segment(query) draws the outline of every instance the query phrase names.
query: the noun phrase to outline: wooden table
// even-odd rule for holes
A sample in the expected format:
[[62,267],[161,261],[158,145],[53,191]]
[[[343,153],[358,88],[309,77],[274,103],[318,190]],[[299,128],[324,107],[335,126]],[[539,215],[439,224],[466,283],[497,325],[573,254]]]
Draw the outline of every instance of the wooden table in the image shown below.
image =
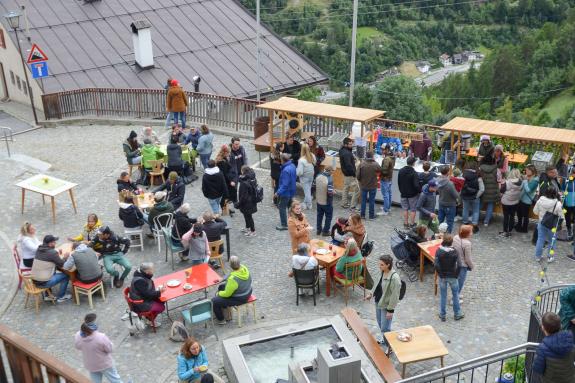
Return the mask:
[[[410,363],[418,362],[436,358],[440,358],[441,367],[444,367],[444,356],[449,354],[447,349],[433,328],[427,325],[418,327],[410,328],[404,330],[385,332],[384,336],[399,361],[402,365],[402,377],[405,378],[406,365]],[[399,332],[409,332],[412,336],[412,340],[408,342],[398,341],[397,336]]]
[[[168,301],[203,290],[207,299],[207,289],[212,286],[219,284],[223,279],[206,263],[202,263],[183,270],[177,271],[154,279],[155,286],[165,285],[166,289],[161,295],[160,300],[166,304],[166,312],[169,318]],[[167,287],[167,282],[173,279],[177,279],[181,281],[180,285],[176,287]],[[186,281],[185,270],[191,270],[192,272],[190,278]],[[190,283],[193,287],[188,290],[183,289],[184,283]],[[182,307],[182,305],[174,307],[175,308]]]
[[[516,153],[512,154],[511,152],[504,152],[504,154],[507,158],[509,162],[517,163],[518,164],[522,164],[526,162],[528,158],[528,155],[521,153]],[[478,149],[476,148],[469,148],[466,153],[467,156],[477,157],[478,155]]]
[[155,193],[148,192],[138,195],[134,195],[133,201],[134,200],[135,205],[142,210],[144,209],[148,209],[154,206],[155,205],[154,194]]
[[[324,255],[316,254],[315,251],[320,248],[324,248],[329,250],[330,241],[326,241],[318,239],[312,239],[310,242],[311,251],[313,256],[318,260],[318,264],[324,267],[326,272],[326,296],[330,297],[331,287],[331,277],[330,270],[344,254],[345,248],[336,245],[332,245],[332,251]],[[324,242],[323,246],[320,246],[320,242]],[[335,251],[335,254],[332,252]]]
[[21,214],[24,214],[24,206],[26,190],[41,194],[44,205],[45,203],[45,196],[49,196],[51,199],[52,218],[54,225],[56,222],[56,209],[55,196],[68,191],[75,213],[77,213],[77,208],[73,193],[73,188],[77,186],[77,184],[73,183],[53,177],[41,174],[38,174],[16,184],[16,186],[21,187]]
[[[421,243],[417,244],[420,249],[420,281],[423,281],[424,271],[424,259],[427,258],[433,263],[435,259],[435,254],[438,248],[440,247],[442,240],[438,239],[439,240],[434,240],[426,242]],[[435,273],[434,278],[434,294],[437,295],[438,284],[437,283],[437,273]]]
[[[66,253],[67,253],[69,257],[73,251],[72,247],[74,243],[70,242],[65,242],[56,247],[57,250],[61,251],[60,257],[63,258]],[[60,269],[61,272],[65,273],[69,277],[71,282],[74,282],[76,279],[76,267],[74,267],[74,268],[70,270]]]

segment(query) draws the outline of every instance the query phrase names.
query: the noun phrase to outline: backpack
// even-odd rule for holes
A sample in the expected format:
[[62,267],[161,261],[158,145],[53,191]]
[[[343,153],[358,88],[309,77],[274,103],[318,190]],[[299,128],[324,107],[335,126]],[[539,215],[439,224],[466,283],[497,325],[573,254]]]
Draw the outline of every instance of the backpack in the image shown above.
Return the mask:
[[259,203],[263,201],[264,197],[264,190],[262,186],[256,184],[255,189],[255,199],[256,203]]
[[[400,287],[399,300],[401,301],[405,297],[407,286],[406,282],[400,277],[401,286]],[[398,272],[393,272],[396,273]]]
[[182,322],[175,320],[175,322],[174,320],[170,329],[169,339],[170,339],[177,342],[184,342],[188,337],[189,339],[190,335],[187,329]]

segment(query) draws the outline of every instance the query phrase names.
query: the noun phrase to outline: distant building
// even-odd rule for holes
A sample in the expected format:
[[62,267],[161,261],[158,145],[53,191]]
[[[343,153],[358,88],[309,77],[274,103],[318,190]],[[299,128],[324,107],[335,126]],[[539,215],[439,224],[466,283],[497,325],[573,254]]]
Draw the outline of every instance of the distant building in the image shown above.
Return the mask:
[[430,72],[429,71],[431,67],[430,63],[427,61],[417,61],[415,65],[419,72],[424,73]]
[[468,51],[464,51],[463,53],[462,51],[462,56],[463,62],[466,62],[473,61],[477,60],[477,56],[476,52]]
[[463,63],[463,58],[462,54],[454,54],[453,57],[453,63],[454,65],[458,65]]
[[439,60],[444,67],[446,67],[452,65],[451,57],[450,57],[446,52],[439,57]]

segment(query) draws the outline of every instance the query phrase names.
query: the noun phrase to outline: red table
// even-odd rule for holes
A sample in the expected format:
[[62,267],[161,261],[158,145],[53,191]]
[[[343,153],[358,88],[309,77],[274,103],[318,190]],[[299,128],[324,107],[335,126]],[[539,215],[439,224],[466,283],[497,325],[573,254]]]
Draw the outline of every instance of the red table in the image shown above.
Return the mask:
[[[206,294],[207,299],[207,288],[219,284],[222,279],[206,262],[202,264],[191,267],[192,272],[190,278],[186,281],[185,271],[191,269],[189,268],[159,277],[154,279],[155,286],[164,285],[167,289],[161,294],[160,301],[167,303],[166,304],[166,312],[169,317],[168,301],[190,294],[203,290]],[[167,287],[166,285],[168,281],[173,279],[177,279],[181,281],[180,285],[176,287]],[[183,289],[184,283],[190,283],[193,287],[188,290]]]
[[[330,241],[323,240],[319,239],[313,239],[310,241],[310,245],[313,256],[317,259],[319,265],[324,267],[326,272],[326,296],[330,297],[331,285],[331,277],[330,270],[332,266],[336,265],[337,261],[342,257],[345,251],[345,248],[336,245],[332,245],[332,251],[325,255],[315,254],[316,250],[320,248],[329,249]],[[332,252],[335,251],[335,254]]]
[[[435,262],[435,254],[438,248],[440,247],[442,240],[438,239],[439,240],[434,240],[426,242],[421,243],[417,244],[420,249],[420,281],[423,281],[424,267],[424,258],[428,258],[431,262]],[[437,274],[435,271],[434,280],[434,292],[436,296],[438,287],[437,282]]]

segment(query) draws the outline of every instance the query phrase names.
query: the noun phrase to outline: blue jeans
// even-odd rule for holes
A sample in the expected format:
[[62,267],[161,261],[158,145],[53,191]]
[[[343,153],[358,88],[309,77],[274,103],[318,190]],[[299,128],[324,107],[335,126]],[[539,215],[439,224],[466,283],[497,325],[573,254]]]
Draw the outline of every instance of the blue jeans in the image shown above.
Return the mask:
[[453,299],[453,303],[454,315],[457,316],[461,315],[461,311],[459,301],[459,284],[457,278],[439,278],[440,296],[440,316],[445,319],[446,315],[447,295],[447,289],[449,284],[451,290]]
[[49,280],[41,284],[37,283],[35,284],[39,287],[50,288],[60,283],[60,289],[58,294],[55,298],[62,298],[66,294],[69,278],[66,274],[60,272],[56,272]]
[[199,154],[200,158],[200,162],[201,162],[203,168],[206,169],[208,168],[208,161],[210,160],[211,154],[211,153],[207,154]]
[[486,213],[484,220],[484,224],[489,224],[490,221],[493,215],[493,212],[495,203],[493,202],[487,202]]
[[283,196],[279,196],[279,206],[280,222],[281,226],[286,227],[287,227],[287,210],[292,199],[292,197]]
[[461,290],[462,292],[466,280],[467,274],[469,270],[467,267],[461,267],[460,272],[458,278],[459,290],[459,294],[461,294]]
[[[378,325],[383,337],[383,334],[390,331],[391,331],[391,329],[392,319],[388,319],[386,317],[386,310],[383,308],[378,307],[378,302],[375,302],[376,310],[376,318]],[[387,343],[384,338],[383,338],[385,343],[387,344]]]
[[438,212],[438,217],[439,223],[446,222],[448,226],[447,232],[450,233],[452,232],[455,217],[456,211],[456,206],[445,206],[439,205]]
[[[331,229],[331,224],[333,213],[333,205],[331,204],[325,205],[317,204],[317,221],[316,230],[326,233],[329,233]],[[322,225],[323,218],[325,214],[325,223],[326,224]]]
[[312,191],[313,177],[308,178],[300,177],[300,181],[302,185],[304,193],[304,198],[303,202],[302,207],[306,207],[310,209],[313,207],[312,200]]
[[221,200],[221,196],[220,198],[212,199],[208,199],[208,202],[213,213],[216,214],[221,214],[221,208],[220,204]]
[[390,181],[383,181],[382,179],[381,184],[381,192],[383,199],[383,211],[385,212],[389,212],[391,207],[392,195],[392,182]]
[[122,383],[122,380],[115,367],[113,366],[109,368],[101,371],[95,372],[90,372],[90,377],[93,383],[101,383],[104,376],[110,383]]
[[173,113],[174,123],[178,124],[177,123],[181,120],[182,121],[181,125],[182,129],[185,129],[186,125],[186,112],[171,112]]
[[477,225],[479,221],[479,217],[481,204],[479,198],[471,200],[463,200],[462,222],[466,224],[469,223],[469,219],[470,211],[471,209],[471,222],[473,225]]
[[168,112],[167,115],[165,123],[165,127],[168,128],[169,128],[173,119],[173,115],[172,112]]
[[551,230],[540,223],[538,223],[537,227],[538,233],[535,254],[537,260],[541,259],[542,254],[544,245],[546,241],[549,242],[549,249],[551,249],[552,234],[553,234]]
[[362,197],[361,205],[361,209],[360,213],[361,217],[365,218],[366,208],[366,203],[369,202],[369,218],[375,218],[375,196],[378,189],[361,189],[361,199]]

